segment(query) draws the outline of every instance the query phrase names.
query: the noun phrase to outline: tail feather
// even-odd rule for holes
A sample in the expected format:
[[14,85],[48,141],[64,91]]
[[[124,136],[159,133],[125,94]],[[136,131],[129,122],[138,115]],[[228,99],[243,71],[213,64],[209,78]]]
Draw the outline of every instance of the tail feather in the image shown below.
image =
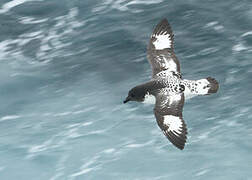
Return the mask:
[[193,97],[197,95],[207,95],[212,94],[217,92],[219,88],[219,83],[214,78],[208,77],[203,79],[197,80],[188,80],[184,79],[182,83],[184,86],[185,84],[185,89],[184,94],[185,92],[186,99]]
[[218,91],[219,87],[219,83],[217,82],[218,81],[213,78],[209,77],[205,78],[209,81],[210,85],[210,89],[208,90],[208,94],[216,93]]

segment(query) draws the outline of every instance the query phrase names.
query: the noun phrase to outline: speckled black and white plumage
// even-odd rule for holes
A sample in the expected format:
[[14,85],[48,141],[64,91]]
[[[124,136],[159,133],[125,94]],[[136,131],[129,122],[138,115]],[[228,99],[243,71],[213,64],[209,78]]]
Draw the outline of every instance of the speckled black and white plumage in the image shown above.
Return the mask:
[[187,80],[182,78],[180,70],[180,65],[178,59],[175,55],[174,50],[174,35],[170,26],[167,20],[163,19],[155,28],[151,36],[147,51],[147,57],[152,69],[152,79],[148,82],[135,87],[130,90],[128,96],[124,102],[133,101],[144,102],[155,99],[155,105],[154,112],[158,125],[166,137],[170,140],[173,145],[182,150],[185,145],[187,137],[187,128],[182,116],[182,113],[185,99],[198,95],[204,95],[216,93],[219,87],[218,83],[215,79],[210,77],[198,80]]

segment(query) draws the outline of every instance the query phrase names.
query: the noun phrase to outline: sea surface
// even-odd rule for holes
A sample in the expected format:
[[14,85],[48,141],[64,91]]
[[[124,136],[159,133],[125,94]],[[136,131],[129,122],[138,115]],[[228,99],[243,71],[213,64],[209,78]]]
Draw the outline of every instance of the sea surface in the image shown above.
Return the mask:
[[[252,0],[247,0],[210,0],[204,1],[198,0],[39,0],[0,0],[0,180],[214,180],[252,180]],[[219,92],[210,96],[196,97],[187,101],[184,107],[183,115],[188,128],[188,142],[183,151],[176,148],[167,140],[158,127],[153,112],[153,106],[134,102],[122,104],[130,88],[151,79],[151,69],[146,58],[146,48],[153,28],[162,18],[167,18],[173,29],[175,36],[175,52],[180,61],[183,77],[189,79],[200,79],[210,76],[216,78],[220,84]]]

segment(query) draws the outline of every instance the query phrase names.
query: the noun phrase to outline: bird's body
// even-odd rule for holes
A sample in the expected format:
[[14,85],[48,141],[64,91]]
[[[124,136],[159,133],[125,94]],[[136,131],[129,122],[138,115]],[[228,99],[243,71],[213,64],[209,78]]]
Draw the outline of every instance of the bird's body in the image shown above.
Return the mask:
[[180,64],[174,52],[173,41],[174,36],[168,22],[165,18],[157,25],[152,34],[148,48],[147,57],[152,69],[152,79],[148,82],[135,87],[130,90],[128,96],[124,102],[133,101],[155,103],[154,113],[159,126],[167,138],[178,148],[182,150],[184,147],[186,141],[187,129],[184,121],[182,117],[182,114],[185,98],[189,98],[198,95],[205,95],[218,92],[218,82],[214,79],[210,77],[198,80],[187,80],[182,78],[180,71]]
[[173,72],[167,71],[168,72],[163,71],[159,73],[159,75],[155,76],[154,80],[157,84],[161,83],[165,86],[161,88],[159,88],[154,91],[147,92],[147,93],[144,99],[143,103],[154,104],[155,104],[155,97],[157,90],[165,92],[169,94],[170,95],[174,94],[179,93],[183,91],[185,98],[188,99],[198,95],[204,95],[208,93],[208,89],[205,88],[201,86],[207,85],[206,86],[210,83],[204,79],[200,80],[192,80],[182,79],[180,75]]

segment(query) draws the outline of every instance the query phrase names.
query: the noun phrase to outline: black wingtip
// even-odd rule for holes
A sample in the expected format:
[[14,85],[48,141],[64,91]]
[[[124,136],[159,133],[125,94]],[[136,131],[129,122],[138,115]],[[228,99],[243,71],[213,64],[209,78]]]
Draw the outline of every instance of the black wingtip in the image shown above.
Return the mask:
[[169,24],[167,19],[165,18],[164,18],[159,22],[161,23],[165,23]]
[[181,150],[183,150],[185,146],[186,142],[186,137],[184,134],[183,137],[176,136],[176,135],[172,133],[168,133],[166,134],[165,134],[168,140],[177,148]]
[[175,146],[182,151],[183,150],[184,150],[185,145],[179,147]]
[[158,35],[166,33],[164,34],[167,34],[168,33],[172,35],[172,30],[170,24],[169,24],[167,19],[165,18],[161,20],[156,26],[153,32],[153,34]]
[[185,145],[186,142],[185,142],[182,144],[176,145],[178,144],[173,143],[174,146],[179,149],[182,150],[184,149]]

